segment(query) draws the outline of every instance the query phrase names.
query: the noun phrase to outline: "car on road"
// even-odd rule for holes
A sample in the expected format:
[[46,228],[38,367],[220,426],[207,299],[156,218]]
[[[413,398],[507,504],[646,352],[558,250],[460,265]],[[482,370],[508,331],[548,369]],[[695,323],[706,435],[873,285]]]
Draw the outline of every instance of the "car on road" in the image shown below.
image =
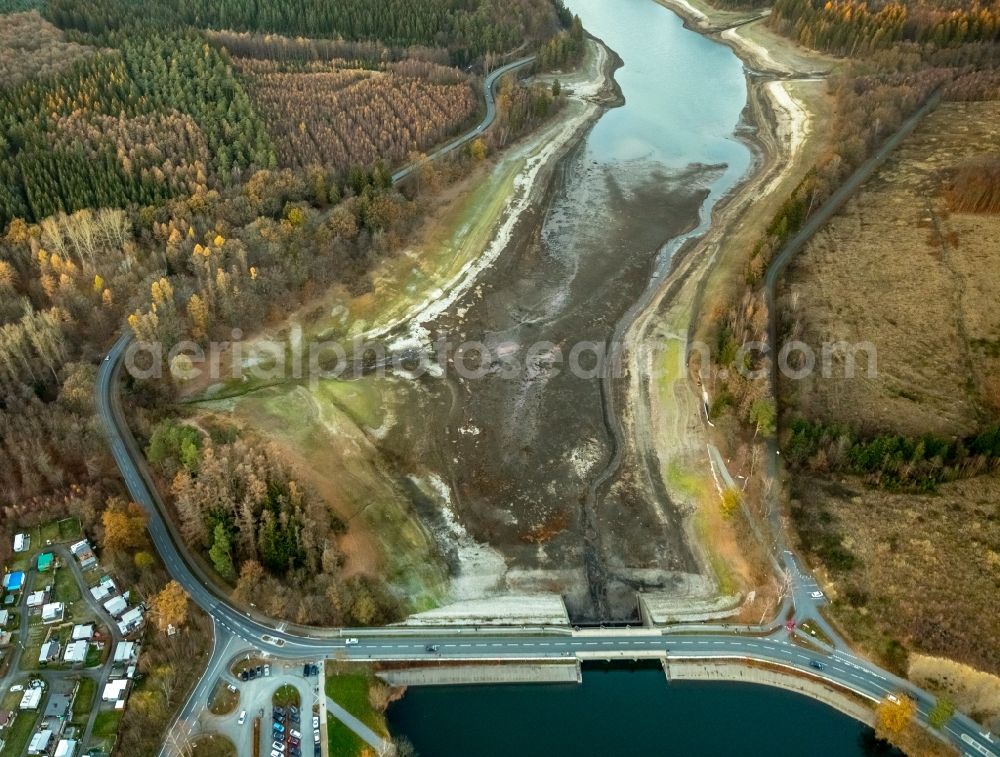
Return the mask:
[[425,651],[429,653],[437,653],[440,649],[440,645],[434,644],[430,644],[425,647]]
[[238,725],[242,725],[245,723],[247,715],[247,711],[246,710],[242,710],[238,718]]
[[350,638],[345,639],[345,645],[350,646],[356,645],[360,642],[357,638],[353,637],[348,637]]
[[824,596],[823,592],[818,590],[817,590],[810,592],[810,597],[814,599],[822,599]]
[[810,660],[809,665],[813,668],[817,670],[822,670],[826,667],[818,661],[814,660]]

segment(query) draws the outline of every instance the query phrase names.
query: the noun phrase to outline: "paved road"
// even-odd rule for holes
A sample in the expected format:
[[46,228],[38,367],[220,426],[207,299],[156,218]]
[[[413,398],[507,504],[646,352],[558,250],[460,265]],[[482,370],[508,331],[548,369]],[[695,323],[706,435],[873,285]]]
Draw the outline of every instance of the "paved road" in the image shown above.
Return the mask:
[[[484,81],[484,96],[486,107],[486,112],[483,119],[478,126],[430,153],[426,156],[426,160],[435,160],[452,152],[463,145],[480,136],[495,121],[496,109],[494,90],[495,84],[503,75],[527,66],[535,60],[535,56],[531,55],[509,63],[488,74]],[[410,175],[420,164],[410,164],[399,169],[392,176],[392,182],[396,183]]]

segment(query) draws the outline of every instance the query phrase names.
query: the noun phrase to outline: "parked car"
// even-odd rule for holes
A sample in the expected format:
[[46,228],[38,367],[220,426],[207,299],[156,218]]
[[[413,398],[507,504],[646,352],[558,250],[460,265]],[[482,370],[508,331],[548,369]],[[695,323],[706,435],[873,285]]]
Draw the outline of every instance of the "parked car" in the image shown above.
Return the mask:
[[280,752],[280,753],[284,753],[285,749],[285,746],[283,742],[276,740],[272,743],[272,748]]
[[245,723],[247,715],[247,711],[246,710],[242,710],[238,718],[238,725],[242,725]]
[[270,677],[271,673],[271,668],[270,664],[266,664],[264,667],[264,676],[266,677]]
[[249,676],[248,675],[248,670],[244,670],[239,673],[239,677],[241,681],[247,681]]
[[269,757],[283,757],[283,753],[273,749],[272,749],[270,753]]
[[303,666],[303,676],[307,678],[310,674],[311,667],[309,663],[304,663]]
[[320,727],[320,719],[318,715],[314,715],[312,718],[312,726],[314,731],[318,731]]
[[297,730],[292,729],[294,730],[289,731],[289,736],[292,738],[297,739],[301,739],[301,733]]
[[255,669],[256,676],[258,677],[262,676],[263,672],[263,667],[262,665],[258,665]]
[[273,727],[275,731],[280,731],[278,732],[284,733],[285,729],[283,725],[279,722],[275,722]]
[[301,742],[299,738],[293,736],[288,739],[289,747],[297,748],[300,746]]

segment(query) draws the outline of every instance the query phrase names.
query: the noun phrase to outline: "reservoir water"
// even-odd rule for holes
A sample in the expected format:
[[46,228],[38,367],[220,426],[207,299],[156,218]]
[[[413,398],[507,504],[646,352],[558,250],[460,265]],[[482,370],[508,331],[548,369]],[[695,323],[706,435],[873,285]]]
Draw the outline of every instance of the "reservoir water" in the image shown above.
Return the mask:
[[583,685],[513,685],[412,688],[388,710],[390,732],[408,737],[421,757],[625,757],[630,755],[688,757],[847,757],[899,754],[874,739],[873,730],[811,699],[777,689],[749,684],[692,682],[667,683],[661,667],[649,668],[585,668]]

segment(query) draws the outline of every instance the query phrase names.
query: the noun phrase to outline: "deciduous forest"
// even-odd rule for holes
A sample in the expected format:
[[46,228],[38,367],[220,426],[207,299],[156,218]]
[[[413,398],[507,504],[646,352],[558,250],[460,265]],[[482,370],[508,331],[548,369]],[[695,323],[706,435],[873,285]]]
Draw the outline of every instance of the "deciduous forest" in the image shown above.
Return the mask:
[[[165,344],[230,335],[233,326],[252,331],[333,284],[365,292],[372,263],[395,252],[418,221],[440,180],[400,189],[391,186],[390,171],[466,127],[482,113],[482,75],[508,60],[557,39],[551,49],[565,50],[572,20],[560,3],[547,0],[393,0],[212,2],[111,0],[0,1],[0,492],[0,554],[9,553],[12,531],[57,516],[75,514],[117,574],[153,599],[167,579],[152,554],[141,515],[128,502],[95,414],[94,393],[98,362],[122,328]],[[240,598],[279,616],[306,623],[386,624],[406,609],[379,575],[342,576],[338,540],[345,528],[322,499],[299,484],[265,440],[224,425],[201,430],[177,421],[168,383],[126,385],[133,429],[148,453],[185,537]],[[204,643],[205,617],[192,615],[190,637],[150,640],[145,672],[161,693],[138,699],[123,721],[118,744],[135,754],[152,752],[189,677],[170,670],[171,655],[193,660]],[[552,113],[558,102],[546,88],[524,86],[511,78],[503,83],[495,148]],[[436,173],[458,177],[487,153],[482,139]]]

